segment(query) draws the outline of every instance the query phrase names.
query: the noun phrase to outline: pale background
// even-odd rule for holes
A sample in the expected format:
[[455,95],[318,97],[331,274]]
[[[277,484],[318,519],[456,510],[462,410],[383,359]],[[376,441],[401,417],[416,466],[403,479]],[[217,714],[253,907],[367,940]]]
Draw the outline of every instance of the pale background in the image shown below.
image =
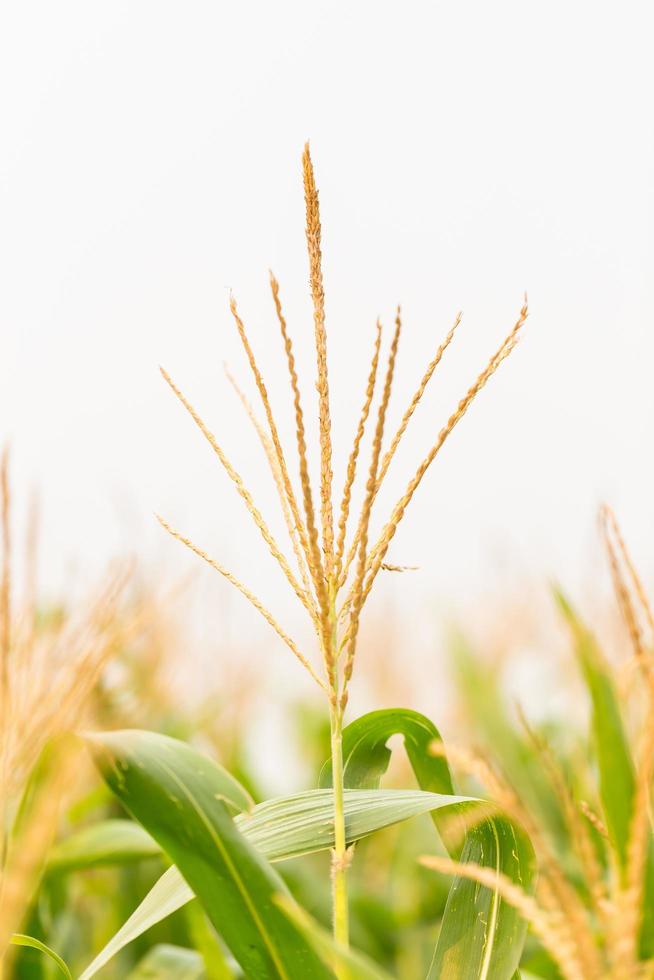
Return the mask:
[[[51,590],[99,573],[109,558],[130,551],[153,569],[174,575],[196,566],[153,522],[157,509],[254,585],[293,626],[298,617],[220,466],[159,377],[157,365],[163,363],[202,411],[269,514],[275,505],[255,441],[223,377],[224,360],[250,385],[226,304],[233,289],[267,373],[285,433],[290,433],[290,403],[267,285],[268,266],[279,276],[310,397],[313,377],[300,167],[302,142],[311,138],[322,202],[328,319],[339,464],[350,447],[377,314],[390,326],[395,304],[402,301],[406,328],[391,419],[396,422],[432,352],[460,307],[465,311],[461,332],[414,424],[388,485],[379,522],[467,385],[515,319],[526,289],[532,311],[522,344],[460,426],[426,480],[392,548],[391,560],[419,565],[421,572],[384,584],[399,618],[418,604],[474,608],[506,580],[544,584],[554,576],[579,591],[597,566],[595,511],[603,498],[614,503],[645,572],[651,571],[652,495],[654,164],[652,27],[649,3],[553,2],[402,3],[32,2],[4,2],[0,32],[1,154],[0,250],[0,438],[11,441],[18,507],[37,486],[43,502],[41,578]],[[230,625],[257,639],[259,625],[217,579],[205,593]]]

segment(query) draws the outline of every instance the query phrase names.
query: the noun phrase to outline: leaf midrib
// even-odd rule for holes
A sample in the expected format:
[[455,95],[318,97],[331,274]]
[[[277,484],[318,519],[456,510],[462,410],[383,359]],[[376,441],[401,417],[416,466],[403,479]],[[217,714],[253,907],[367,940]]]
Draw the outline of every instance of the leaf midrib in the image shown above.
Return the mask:
[[186,796],[188,800],[207,830],[216,848],[227,866],[259,932],[263,941],[280,976],[286,980],[290,980],[289,976],[280,960],[269,935],[257,913],[256,907],[252,902],[242,880],[220,838],[216,833],[211,822],[202,807],[189,788],[178,776],[173,769],[169,768],[163,760],[159,759],[158,764]]

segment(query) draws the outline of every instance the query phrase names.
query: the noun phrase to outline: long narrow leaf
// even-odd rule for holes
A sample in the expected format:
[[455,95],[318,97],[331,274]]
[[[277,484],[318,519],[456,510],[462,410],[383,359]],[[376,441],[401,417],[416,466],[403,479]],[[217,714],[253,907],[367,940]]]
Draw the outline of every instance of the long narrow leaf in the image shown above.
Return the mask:
[[69,980],[72,980],[72,976],[68,967],[64,960],[52,949],[40,940],[30,936],[22,934],[13,934],[10,941],[14,945],[32,948],[42,952],[56,964],[61,974]]
[[71,872],[77,870],[108,865],[125,864],[141,860],[161,854],[161,848],[143,828],[140,824],[124,819],[113,819],[99,822],[75,832],[58,843],[53,849],[49,857],[48,870],[50,874]]
[[[326,789],[309,791],[293,796],[269,800],[257,806],[250,814],[237,817],[235,823],[248,838],[270,861],[279,861],[330,848],[334,845],[334,805],[333,790]],[[414,790],[346,790],[344,794],[344,808],[347,843],[352,843],[379,830],[423,813],[477,802],[467,798]]]
[[[593,635],[580,620],[569,602],[559,590],[554,594],[573,635],[576,655],[589,693],[592,707],[591,724],[599,778],[599,793],[607,829],[622,875],[626,874],[630,832],[636,786],[635,769],[623,721],[618,697],[610,669]],[[640,947],[644,959],[654,955],[654,843],[650,835],[645,873],[645,892]]]
[[591,722],[594,746],[598,765],[599,791],[608,832],[622,869],[626,868],[628,843],[635,786],[634,766],[610,669],[590,631],[584,626],[565,597],[557,591],[558,604],[572,632],[577,659],[590,696],[592,708]]
[[[456,877],[449,892],[438,941],[427,980],[437,980],[444,976],[456,980],[510,980],[518,969],[526,934],[526,924],[517,911],[501,899],[498,890],[483,887],[468,879]],[[495,817],[486,820],[468,832],[459,859],[462,863],[484,865],[505,876],[528,892],[532,891],[534,874],[534,857],[531,845],[525,834],[505,818]]]
[[330,974],[306,940],[273,901],[275,894],[289,894],[281,877],[239,831],[229,813],[228,805],[244,805],[244,793],[235,780],[227,781],[225,771],[184,743],[148,732],[124,731],[87,736],[87,740],[107,783],[131,814],[142,824],[174,862],[249,978],[260,980],[325,980]]

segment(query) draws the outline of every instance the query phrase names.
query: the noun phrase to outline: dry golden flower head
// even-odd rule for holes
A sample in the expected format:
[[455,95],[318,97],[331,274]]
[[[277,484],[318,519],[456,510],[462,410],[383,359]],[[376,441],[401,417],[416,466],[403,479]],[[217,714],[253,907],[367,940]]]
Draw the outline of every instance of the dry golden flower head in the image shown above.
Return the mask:
[[348,545],[353,490],[357,479],[365,429],[374,404],[382,340],[382,323],[377,321],[371,362],[340,499],[333,499],[333,436],[331,416],[325,298],[322,264],[322,231],[318,192],[308,143],[302,155],[310,293],[312,302],[318,402],[318,446],[320,485],[315,498],[311,482],[305,419],[293,346],[282,306],[278,281],[270,272],[270,287],[286,359],[294,414],[299,492],[295,489],[289,458],[282,442],[269,394],[244,322],[232,297],[230,307],[265,415],[265,428],[256,418],[249,401],[236,384],[237,394],[253,422],[273,473],[293,555],[289,560],[275,538],[248,488],[196,410],[162,369],[162,374],[217,455],[293,591],[311,618],[318,640],[318,657],[305,656],[266,606],[230,572],[162,519],[163,527],[223,575],[255,606],[320,686],[327,690],[332,706],[342,714],[347,702],[348,685],[353,671],[361,613],[379,570],[399,571],[409,567],[385,559],[398,526],[414,494],[437,453],[479,392],[514,348],[527,315],[526,300],[515,325],[452,413],[385,523],[376,542],[370,545],[369,534],[375,500],[407,427],[459,325],[460,313],[430,360],[390,442],[384,451],[385,434],[401,333],[401,319],[398,307],[387,357],[387,367],[379,401],[361,509],[353,523],[353,532]]

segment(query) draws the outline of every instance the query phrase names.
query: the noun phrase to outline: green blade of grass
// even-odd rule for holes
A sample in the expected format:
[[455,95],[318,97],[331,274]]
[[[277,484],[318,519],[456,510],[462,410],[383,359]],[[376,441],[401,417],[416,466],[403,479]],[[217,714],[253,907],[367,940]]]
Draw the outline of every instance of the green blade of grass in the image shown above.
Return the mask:
[[[445,976],[454,980],[511,980],[519,966],[527,930],[525,921],[516,910],[504,901],[496,890],[482,887],[477,882],[461,877],[456,877],[449,892],[436,948],[427,980],[436,980]],[[497,817],[486,820],[468,832],[459,858],[459,862],[489,867],[529,892],[533,886],[535,875],[533,850],[527,836],[509,820]]]
[[195,900],[186,904],[184,916],[189,932],[189,943],[196,952],[202,957],[206,980],[234,980],[235,974],[233,967],[240,973],[241,972],[232,959],[227,953],[199,902]]

